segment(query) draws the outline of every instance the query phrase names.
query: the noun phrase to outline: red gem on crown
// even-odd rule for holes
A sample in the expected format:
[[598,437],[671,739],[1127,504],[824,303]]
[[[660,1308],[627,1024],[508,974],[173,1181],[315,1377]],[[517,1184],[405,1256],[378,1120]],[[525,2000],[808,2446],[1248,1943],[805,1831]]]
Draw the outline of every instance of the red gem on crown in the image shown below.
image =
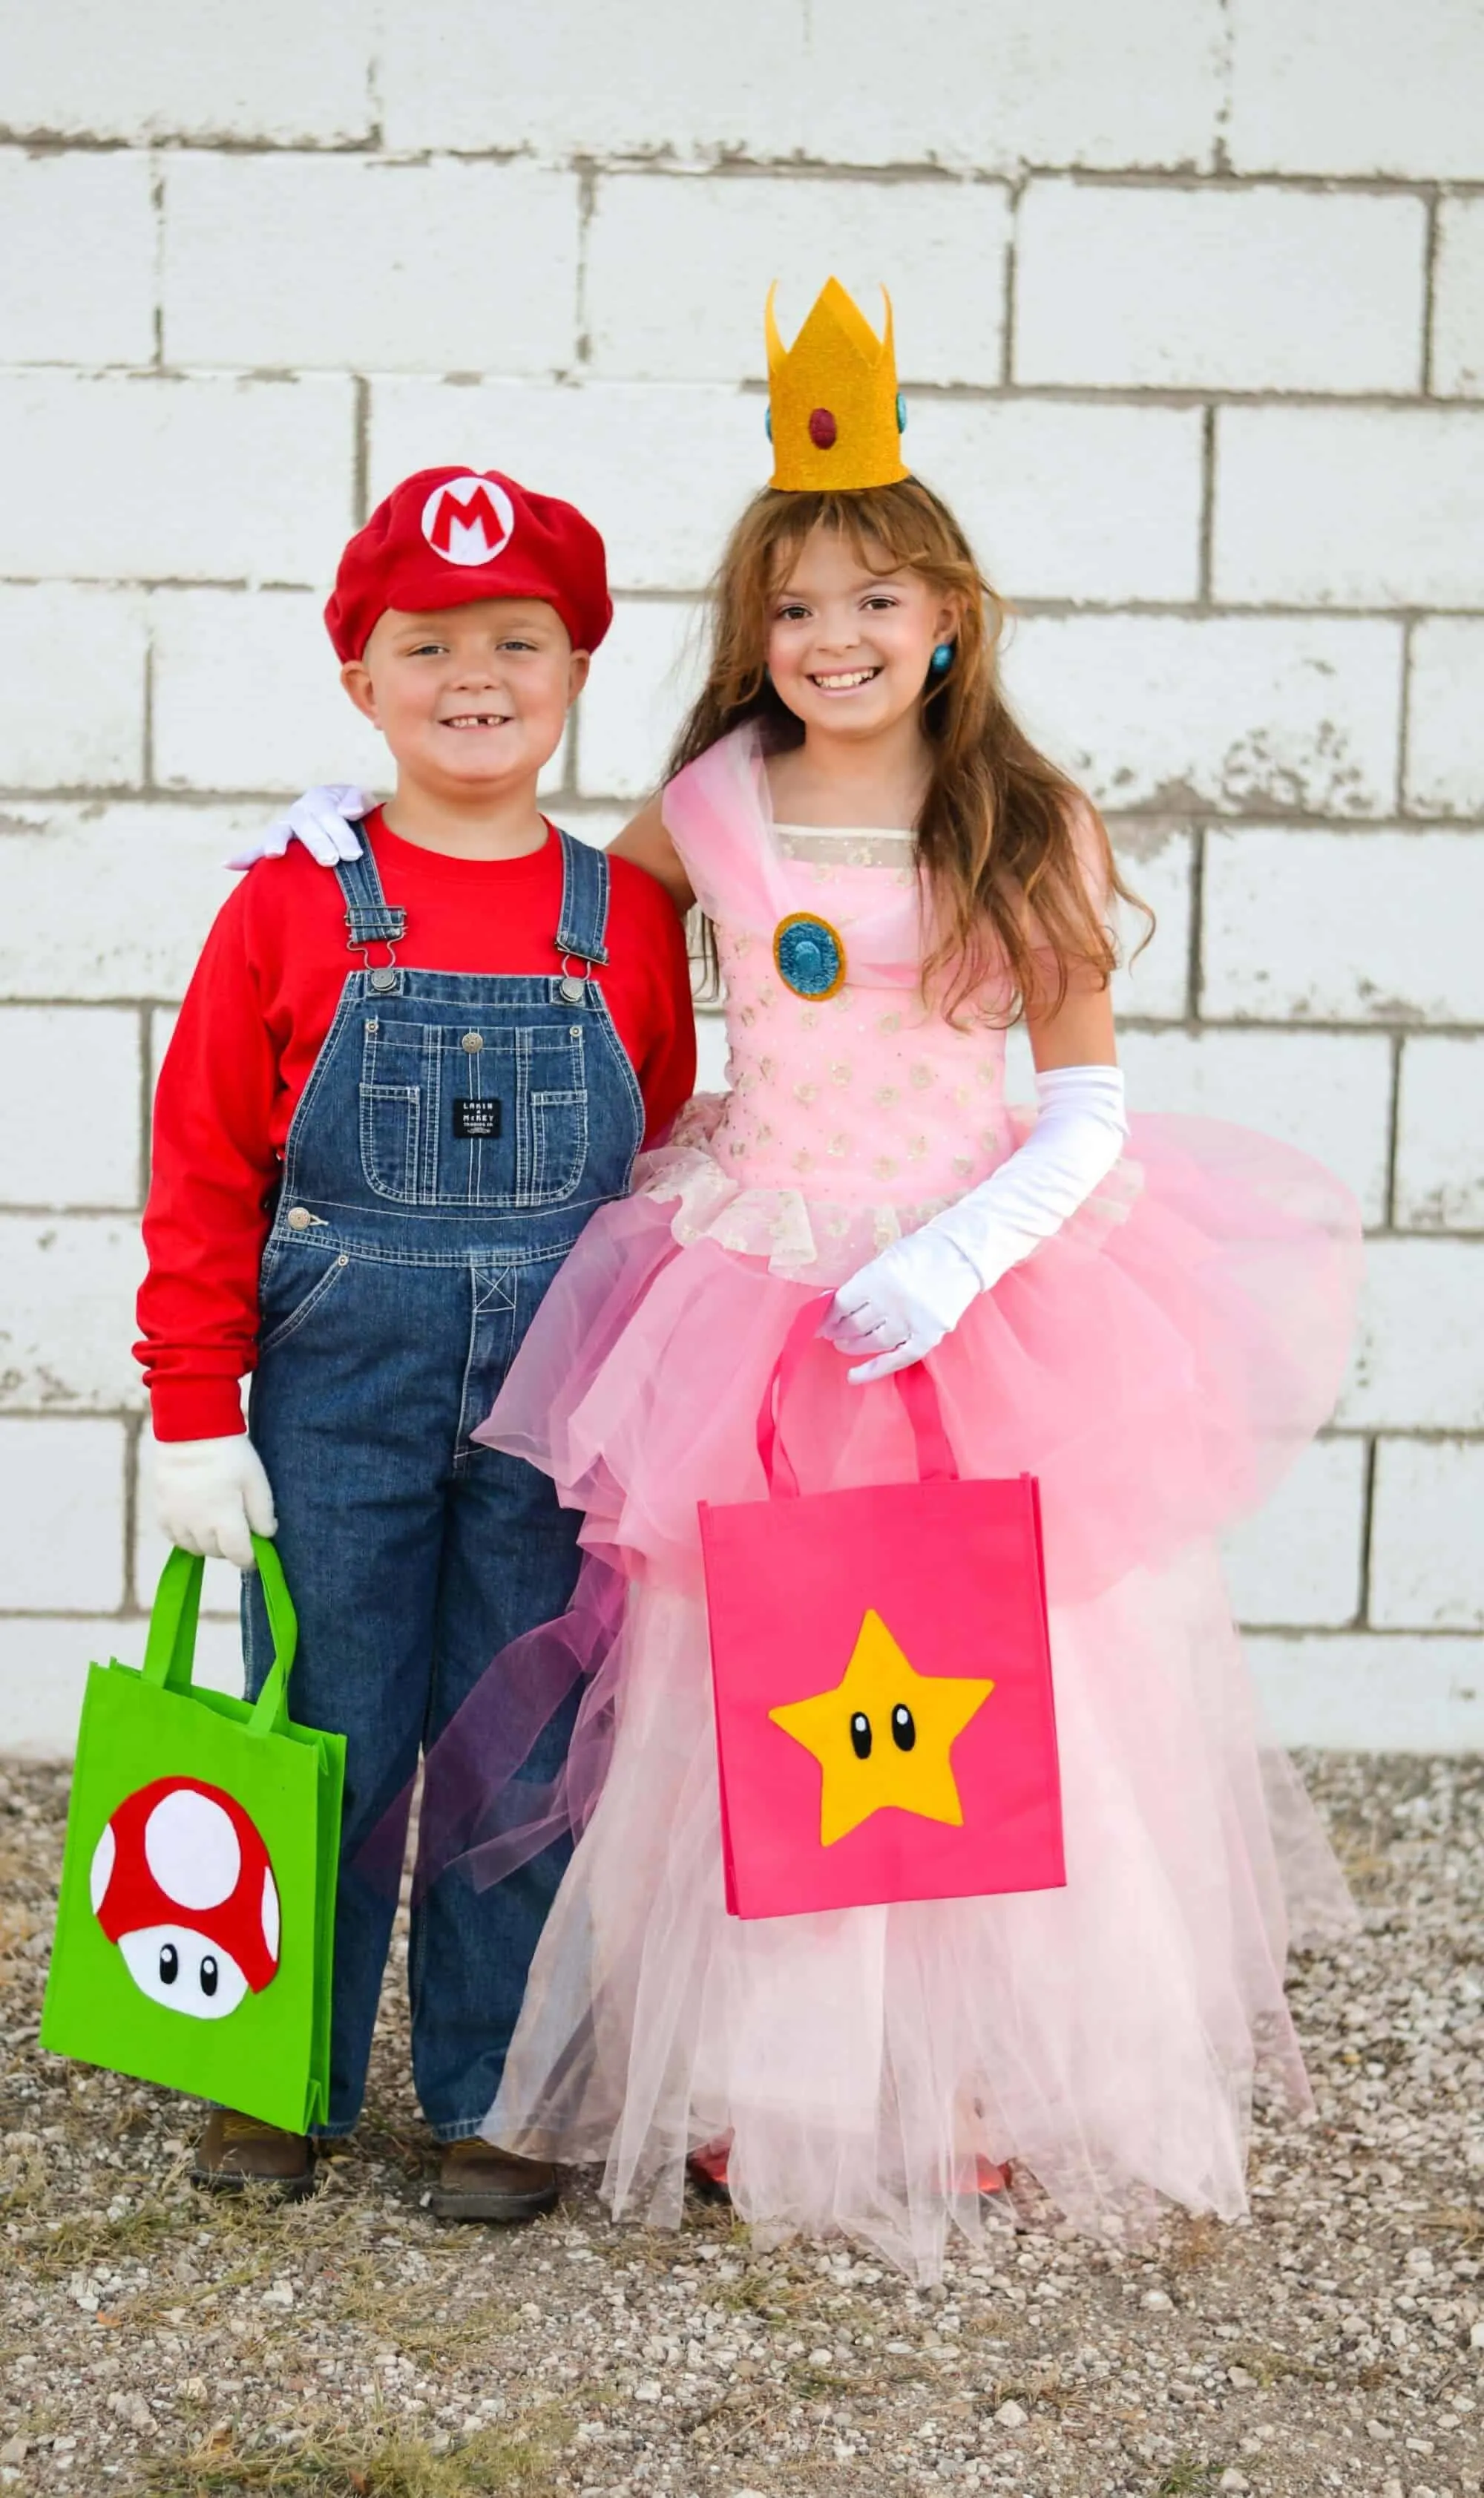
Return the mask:
[[813,410],[808,421],[808,433],[813,444],[822,451],[834,447],[837,437],[837,424],[834,415],[828,408],[820,407]]

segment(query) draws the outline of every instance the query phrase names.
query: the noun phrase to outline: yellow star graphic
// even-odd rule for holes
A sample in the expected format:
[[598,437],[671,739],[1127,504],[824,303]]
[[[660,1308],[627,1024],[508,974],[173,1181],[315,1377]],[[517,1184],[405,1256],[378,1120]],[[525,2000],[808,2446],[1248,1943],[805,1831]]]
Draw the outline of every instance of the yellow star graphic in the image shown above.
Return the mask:
[[827,1847],[887,1806],[961,1827],[964,1817],[951,1763],[951,1746],[995,1687],[990,1680],[918,1675],[876,1612],[868,1610],[844,1678],[833,1690],[770,1711],[770,1718],[816,1757],[822,1768],[820,1842]]

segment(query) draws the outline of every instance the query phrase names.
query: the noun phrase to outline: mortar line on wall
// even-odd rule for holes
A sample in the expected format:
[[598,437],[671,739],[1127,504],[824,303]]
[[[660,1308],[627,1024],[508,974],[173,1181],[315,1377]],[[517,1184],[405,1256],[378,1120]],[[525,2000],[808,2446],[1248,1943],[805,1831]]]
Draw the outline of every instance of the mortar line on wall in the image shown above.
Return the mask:
[[1428,197],[1424,263],[1423,318],[1420,389],[1424,399],[1433,399],[1435,390],[1434,371],[1437,285],[1440,241],[1440,205],[1438,193],[1435,189]]
[[[682,156],[671,145],[584,153],[599,173],[680,179],[781,179],[802,181],[937,182],[964,186],[1059,178],[1089,187],[1139,187],[1179,193],[1288,191],[1314,196],[1426,197],[1438,180],[1433,170],[1397,174],[1265,169],[1249,172],[1134,161],[1115,166],[1023,158],[999,164],[947,163],[934,157],[854,160],[738,149]],[[374,156],[392,167],[450,162],[521,166],[543,172],[569,172],[578,159],[524,144],[390,147],[385,144],[381,99],[368,79],[367,104],[373,117],[364,133],[352,137],[280,139],[223,131],[190,130],[114,135],[36,125],[0,125],[0,144],[35,155],[212,152],[221,156],[250,158]],[[1484,177],[1448,176],[1448,194],[1470,198],[1484,192]]]
[[153,300],[151,310],[153,344],[153,365],[162,370],[165,364],[164,293],[165,229],[166,189],[164,169],[157,150],[149,150],[149,190],[153,226],[152,274]]
[[1201,426],[1201,474],[1198,559],[1197,604],[1200,609],[1209,611],[1213,604],[1213,550],[1215,520],[1216,449],[1216,413],[1214,404],[1203,406]]
[[573,166],[578,176],[578,229],[575,281],[574,323],[576,364],[581,368],[588,367],[591,359],[588,297],[589,254],[597,203],[597,173],[590,163],[580,161]]
[[1018,306],[1018,221],[1025,186],[1019,183],[1012,191],[1009,203],[1009,218],[1002,277],[1002,304],[1001,386],[1008,390],[1014,387],[1015,336]]
[[124,1471],[122,1526],[124,1542],[121,1615],[131,1615],[142,1610],[136,1582],[136,1560],[140,1509],[140,1474],[143,1430],[142,1416],[126,1419],[123,1455]]
[[142,776],[142,794],[153,794],[155,781],[154,668],[153,621],[152,604],[146,601],[146,634],[142,667],[141,764]]
[[1407,816],[1407,794],[1410,754],[1410,710],[1412,674],[1414,616],[1404,619],[1400,657],[1400,679],[1398,692],[1398,725],[1395,802],[1398,818],[1405,820]]
[[1191,1028],[1200,1028],[1203,981],[1205,881],[1205,828],[1195,825],[1190,832],[1191,849],[1189,897],[1189,926],[1186,977],[1186,1021]]
[[136,1199],[133,1207],[118,1210],[138,1217],[146,1200],[151,1163],[152,1112],[156,1073],[153,1062],[153,1008],[142,1004],[139,1009],[139,1090],[136,1180]]
[[365,376],[358,373],[353,376],[353,461],[352,504],[354,527],[360,529],[369,516],[369,465],[370,386]]
[[1352,1628],[1371,1631],[1372,1573],[1375,1481],[1379,1434],[1373,1431],[1367,1436],[1363,1472],[1359,1571],[1358,1609]]
[[1394,1032],[1392,1039],[1387,1122],[1386,1164],[1384,1197],[1384,1228],[1388,1231],[1396,1231],[1397,1181],[1400,1145],[1401,1092],[1405,1035]]

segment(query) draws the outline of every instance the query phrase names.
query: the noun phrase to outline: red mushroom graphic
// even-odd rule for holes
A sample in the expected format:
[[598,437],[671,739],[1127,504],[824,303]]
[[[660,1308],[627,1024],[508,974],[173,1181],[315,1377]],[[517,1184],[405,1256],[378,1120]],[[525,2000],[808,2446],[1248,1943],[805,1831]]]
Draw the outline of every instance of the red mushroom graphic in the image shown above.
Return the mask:
[[260,1993],[279,1967],[280,1900],[266,1844],[249,1815],[230,1794],[191,1778],[169,1777],[136,1790],[118,1805],[99,1839],[90,1869],[92,1906],[109,1940],[117,1944],[136,1985],[152,2001],[194,2017],[212,2021],[233,2013],[248,1992]]

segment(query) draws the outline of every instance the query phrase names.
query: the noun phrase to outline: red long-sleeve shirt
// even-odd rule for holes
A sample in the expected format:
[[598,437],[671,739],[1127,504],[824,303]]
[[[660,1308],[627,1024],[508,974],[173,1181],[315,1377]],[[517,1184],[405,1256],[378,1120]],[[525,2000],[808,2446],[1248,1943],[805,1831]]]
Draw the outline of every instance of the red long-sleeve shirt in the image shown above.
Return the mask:
[[[347,950],[343,899],[337,880],[295,844],[284,858],[260,861],[231,893],[208,935],[161,1071],[155,1105],[152,1175],[143,1228],[149,1268],[138,1301],[143,1362],[157,1437],[177,1440],[232,1434],[243,1428],[238,1381],[256,1361],[259,1268],[290,1122],[332,1023],[347,975],[361,960]],[[366,825],[389,902],[408,912],[399,957],[409,968],[465,974],[542,975],[562,970],[554,943],[561,899],[561,849],[553,836],[541,850],[516,860],[471,861],[413,847],[390,832],[377,810]],[[643,870],[613,860],[608,966],[595,974],[642,1090],[649,1139],[663,1133],[694,1087],[695,1036],[683,935],[669,897]]]

